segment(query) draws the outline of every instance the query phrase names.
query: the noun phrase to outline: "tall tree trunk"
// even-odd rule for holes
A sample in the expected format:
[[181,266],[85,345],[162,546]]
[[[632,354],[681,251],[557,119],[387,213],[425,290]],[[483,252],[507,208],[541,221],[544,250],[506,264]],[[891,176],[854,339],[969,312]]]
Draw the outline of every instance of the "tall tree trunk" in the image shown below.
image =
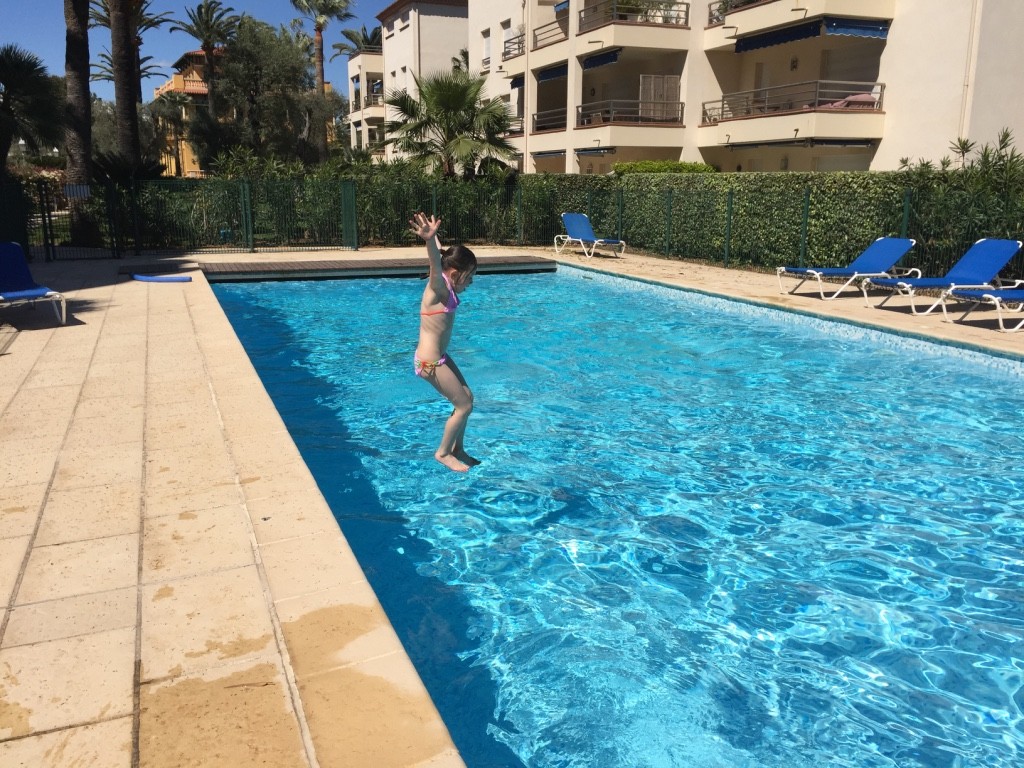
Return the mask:
[[136,63],[133,41],[134,31],[131,27],[127,5],[130,0],[108,0],[111,32],[111,57],[114,79],[116,135],[119,155],[134,169],[141,165],[141,150],[136,97],[137,88]]
[[216,119],[215,100],[215,81],[216,77],[215,66],[215,46],[202,47],[204,54],[204,71],[203,75],[207,86],[207,108],[209,113],[212,118]]
[[88,184],[91,179],[91,97],[89,83],[90,74],[88,28],[89,0],[64,0],[66,35],[65,77],[66,87],[66,146],[68,162],[67,169],[68,182],[72,184]]
[[315,30],[314,44],[316,90],[318,94],[325,94],[325,89],[324,53],[323,46],[323,34],[322,27],[316,25]]

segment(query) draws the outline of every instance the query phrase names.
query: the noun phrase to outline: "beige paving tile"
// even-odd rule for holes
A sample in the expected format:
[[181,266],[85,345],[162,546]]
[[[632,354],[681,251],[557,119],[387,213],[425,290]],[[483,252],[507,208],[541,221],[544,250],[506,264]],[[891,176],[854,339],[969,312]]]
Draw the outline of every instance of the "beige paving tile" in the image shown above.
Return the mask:
[[122,717],[116,719],[0,743],[0,765],[10,768],[130,768],[132,763],[132,717]]
[[61,438],[57,435],[56,436],[32,437],[16,440],[3,440],[0,444],[0,487],[8,487],[44,483],[50,480],[57,458]]
[[255,561],[245,509],[239,505],[149,518],[145,521],[142,577],[144,582],[165,581],[203,573],[250,565]]
[[165,408],[160,412],[147,414],[145,430],[145,442],[147,451],[156,451],[167,448],[187,446],[212,452],[223,447],[224,439],[217,413],[212,406],[198,408],[187,402],[181,402],[183,413],[178,414],[168,413]]
[[329,533],[337,530],[338,525],[328,505],[318,493],[291,494],[287,493],[250,500],[246,502],[251,522],[258,542],[262,544],[318,533]]
[[236,476],[235,466],[223,442],[198,446],[178,446],[162,449],[147,450],[146,463],[146,494],[155,496],[176,494],[188,489],[197,488],[234,480]]
[[259,499],[284,493],[298,496],[307,493],[319,494],[319,489],[307,466],[301,459],[296,457],[295,459],[283,461],[275,465],[271,464],[259,466],[239,466],[239,481],[243,492],[247,500]]
[[137,483],[115,483],[107,485],[51,491],[46,501],[35,544],[41,546],[127,534],[138,533],[140,528],[141,506],[141,485]]
[[138,573],[138,534],[132,534],[33,548],[17,597],[18,605],[72,596],[88,594],[136,586]]
[[135,627],[137,618],[137,589],[129,588],[100,593],[76,596],[15,607],[10,613],[9,623],[3,638],[3,647],[31,644],[122,628]]
[[31,539],[30,535],[0,539],[0,605],[8,606],[10,602],[10,598],[22,566]]
[[404,650],[386,615],[366,583],[362,582],[357,589],[337,588],[277,603],[282,629],[297,678],[301,679],[339,667],[347,666],[395,653],[402,654]]
[[75,452],[92,446],[107,445],[117,445],[141,442],[143,437],[143,409],[127,409],[123,408],[115,413],[99,416],[83,417],[76,414],[71,423],[64,445],[65,450]]
[[87,398],[79,402],[74,415],[75,419],[106,418],[115,419],[126,413],[144,413],[144,406],[142,402],[132,403],[126,403],[124,399],[116,396]]
[[453,748],[449,734],[411,664],[404,656],[393,655],[380,660],[336,669],[297,681],[317,756],[322,765],[373,766],[377,768],[404,768],[451,756]]
[[246,660],[261,659],[277,653],[269,611],[255,566],[229,570],[142,587],[142,648],[143,680],[152,680],[187,674],[210,667]]
[[0,487],[0,539],[5,538],[30,535],[35,529],[47,488],[47,483],[35,483],[37,484]]
[[260,551],[273,597],[276,601],[320,591],[339,585],[366,580],[340,531],[332,531],[273,543],[261,546]]
[[225,479],[205,485],[190,484],[178,490],[164,490],[158,494],[146,492],[144,514],[146,518],[159,516],[192,512],[238,504],[244,500],[236,481]]
[[48,436],[62,436],[67,432],[72,416],[72,405],[68,405],[52,408],[22,409],[16,406],[12,406],[0,416],[0,433],[5,441]]
[[[264,661],[256,664],[234,664],[144,685],[141,692],[140,768],[181,768],[191,766],[207,768],[238,768],[253,766],[272,768],[304,768],[308,766],[296,717],[281,668],[275,663]],[[320,761],[322,768],[359,764],[349,762],[332,764]]]
[[8,407],[7,412],[28,412],[40,410],[65,410],[70,413],[78,399],[82,388],[77,385],[63,385],[59,386],[32,388],[21,388]]
[[142,441],[117,445],[94,445],[61,452],[54,478],[54,488],[63,490],[77,488],[101,486],[107,484],[141,484],[143,448]]
[[134,629],[120,629],[111,631],[30,645],[0,649],[0,683],[3,687],[4,717],[0,722],[0,739],[25,736],[34,733],[128,715],[132,712],[133,702],[132,692],[135,648]]

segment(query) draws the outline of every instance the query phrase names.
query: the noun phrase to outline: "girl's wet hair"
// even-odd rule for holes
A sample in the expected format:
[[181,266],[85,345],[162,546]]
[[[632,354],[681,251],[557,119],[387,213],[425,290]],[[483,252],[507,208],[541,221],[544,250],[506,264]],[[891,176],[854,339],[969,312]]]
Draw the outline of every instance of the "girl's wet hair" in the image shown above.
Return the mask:
[[477,266],[477,260],[474,253],[468,248],[462,245],[454,245],[441,251],[442,261],[442,269],[452,268],[461,273],[471,272],[476,270]]

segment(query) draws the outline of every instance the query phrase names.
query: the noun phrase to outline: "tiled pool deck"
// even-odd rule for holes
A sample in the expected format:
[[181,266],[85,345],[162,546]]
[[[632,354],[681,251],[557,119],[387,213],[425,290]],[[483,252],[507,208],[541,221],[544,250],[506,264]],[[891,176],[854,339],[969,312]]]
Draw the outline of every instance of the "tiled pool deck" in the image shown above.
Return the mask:
[[[69,296],[69,324],[58,328],[48,307],[0,311],[0,399],[0,762],[2,766],[176,767],[181,766],[365,766],[372,768],[463,765],[443,723],[200,270],[190,283],[145,283],[119,273],[132,260],[32,265],[36,279]],[[913,317],[903,304],[881,310],[865,308],[859,294],[825,303],[809,288],[799,296],[780,294],[775,276],[634,256],[589,259],[563,254],[570,263],[1024,356],[1024,334],[1000,334],[991,311],[979,311],[970,325],[943,324],[940,316]],[[372,250],[314,254],[317,261],[409,259],[418,250]],[[191,257],[188,262],[302,262],[310,253]],[[553,258],[551,249],[478,249],[479,256],[528,253]]]

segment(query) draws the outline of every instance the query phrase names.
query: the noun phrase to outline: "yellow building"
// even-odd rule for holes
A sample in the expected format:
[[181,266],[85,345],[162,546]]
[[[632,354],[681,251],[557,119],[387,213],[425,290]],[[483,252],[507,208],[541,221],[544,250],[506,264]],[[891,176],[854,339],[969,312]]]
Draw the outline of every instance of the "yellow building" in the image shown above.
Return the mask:
[[205,66],[205,54],[201,50],[187,52],[174,63],[175,72],[169,80],[154,90],[154,100],[165,94],[182,94],[185,98],[179,99],[181,112],[180,120],[159,119],[160,135],[164,139],[159,161],[166,166],[165,175],[176,177],[200,178],[205,175],[191,146],[185,138],[185,129],[196,110],[206,107],[208,90],[203,74]]

